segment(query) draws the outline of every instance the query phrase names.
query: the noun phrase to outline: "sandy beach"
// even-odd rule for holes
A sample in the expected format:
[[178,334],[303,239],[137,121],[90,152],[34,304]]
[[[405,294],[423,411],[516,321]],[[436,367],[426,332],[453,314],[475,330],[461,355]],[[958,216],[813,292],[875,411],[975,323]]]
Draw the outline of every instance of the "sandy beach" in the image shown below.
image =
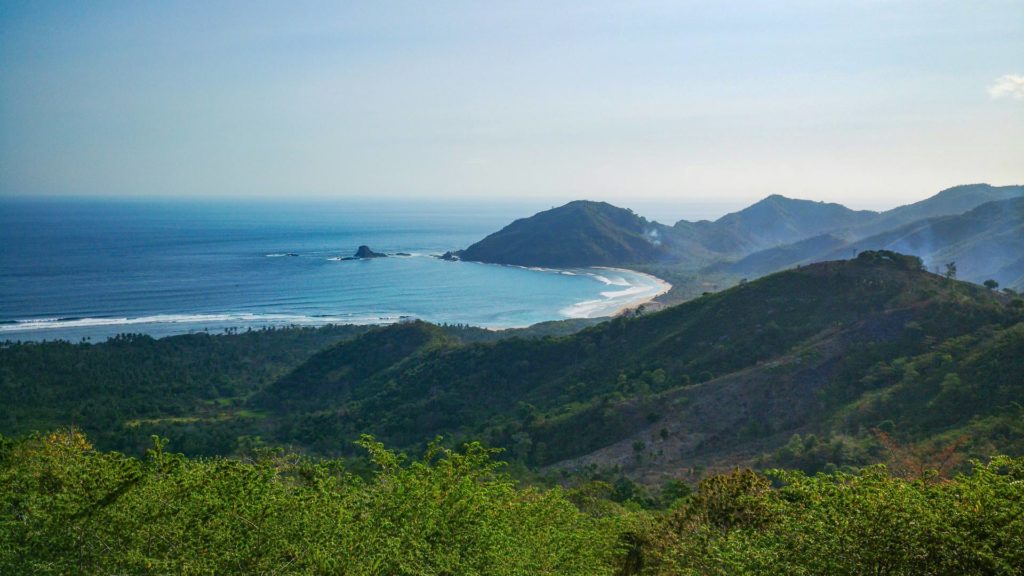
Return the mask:
[[629,269],[600,267],[600,269],[604,269],[623,272],[627,272],[644,277],[655,283],[659,286],[657,292],[640,300],[637,300],[624,305],[614,311],[611,316],[615,317],[629,313],[644,305],[650,312],[652,305],[658,310],[664,306],[654,300],[667,293],[672,289],[672,285],[668,282],[653,275]]

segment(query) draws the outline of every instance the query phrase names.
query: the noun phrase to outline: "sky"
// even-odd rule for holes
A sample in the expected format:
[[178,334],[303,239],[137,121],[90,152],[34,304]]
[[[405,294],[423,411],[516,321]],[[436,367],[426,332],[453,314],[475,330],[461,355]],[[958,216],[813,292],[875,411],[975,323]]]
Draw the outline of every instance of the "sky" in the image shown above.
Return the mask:
[[912,202],[963,183],[1024,184],[1024,1],[862,1],[513,2],[257,2],[60,2],[3,0],[0,4],[0,196],[66,196],[291,199],[385,198],[562,201],[585,198],[624,205],[662,203],[739,205],[774,193],[876,209]]

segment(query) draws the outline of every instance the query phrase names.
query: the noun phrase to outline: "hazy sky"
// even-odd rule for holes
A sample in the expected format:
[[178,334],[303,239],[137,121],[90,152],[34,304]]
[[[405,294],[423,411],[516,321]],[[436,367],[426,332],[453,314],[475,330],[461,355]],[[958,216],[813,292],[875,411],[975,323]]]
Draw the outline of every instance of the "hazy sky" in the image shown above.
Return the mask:
[[744,202],[775,193],[873,208],[915,201],[950,185],[984,181],[996,184],[1024,183],[1024,4],[1021,0],[680,2],[277,2],[27,2],[0,1],[0,194],[292,198],[397,197],[602,199],[629,206],[631,201]]

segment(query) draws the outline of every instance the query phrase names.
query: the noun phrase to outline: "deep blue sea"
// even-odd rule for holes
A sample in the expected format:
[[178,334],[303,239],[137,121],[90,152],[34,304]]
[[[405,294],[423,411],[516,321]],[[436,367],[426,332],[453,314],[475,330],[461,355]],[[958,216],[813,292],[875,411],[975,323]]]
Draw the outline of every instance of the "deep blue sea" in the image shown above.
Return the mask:
[[[654,278],[627,271],[603,269],[546,270],[439,260],[434,255],[463,248],[516,219],[550,207],[542,205],[379,201],[323,202],[255,202],[47,200],[0,199],[0,340],[99,339],[129,331],[160,336],[196,331],[339,323],[391,323],[406,318],[498,328],[528,325],[545,320],[606,315],[630,303],[646,300],[665,286]],[[342,261],[364,243],[377,252],[411,254],[371,260]]]

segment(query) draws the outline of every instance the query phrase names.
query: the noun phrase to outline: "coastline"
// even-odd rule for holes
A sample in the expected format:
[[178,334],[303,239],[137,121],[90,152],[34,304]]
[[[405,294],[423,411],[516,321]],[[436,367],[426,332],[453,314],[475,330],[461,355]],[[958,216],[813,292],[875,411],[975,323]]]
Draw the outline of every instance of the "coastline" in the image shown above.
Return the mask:
[[[437,323],[445,323],[444,319],[431,318],[410,312],[391,311],[369,314],[352,313],[312,314],[296,312],[271,313],[252,311],[142,314],[106,317],[89,315],[30,319],[6,322],[0,327],[0,341],[41,341],[45,340],[100,341],[120,333],[142,333],[157,338],[181,334],[198,333],[214,334],[253,329],[301,327],[318,327],[328,325],[386,325],[413,318],[420,318]],[[651,307],[653,302],[672,288],[670,283],[651,274],[619,267],[592,267],[584,269],[561,269],[516,267],[537,272],[587,276],[606,285],[598,298],[579,300],[561,309],[557,316],[533,322],[498,324],[469,324],[495,331],[529,327],[539,323],[575,319],[610,318],[626,314],[642,306]]]
[[672,285],[665,280],[651,274],[630,269],[614,267],[601,267],[595,267],[595,268],[620,272],[625,272],[644,277],[650,280],[659,287],[658,291],[642,300],[630,302],[615,310],[609,317],[618,317],[627,314],[636,310],[642,306],[647,307],[651,304],[658,304],[659,310],[662,306],[655,300],[672,290]]

